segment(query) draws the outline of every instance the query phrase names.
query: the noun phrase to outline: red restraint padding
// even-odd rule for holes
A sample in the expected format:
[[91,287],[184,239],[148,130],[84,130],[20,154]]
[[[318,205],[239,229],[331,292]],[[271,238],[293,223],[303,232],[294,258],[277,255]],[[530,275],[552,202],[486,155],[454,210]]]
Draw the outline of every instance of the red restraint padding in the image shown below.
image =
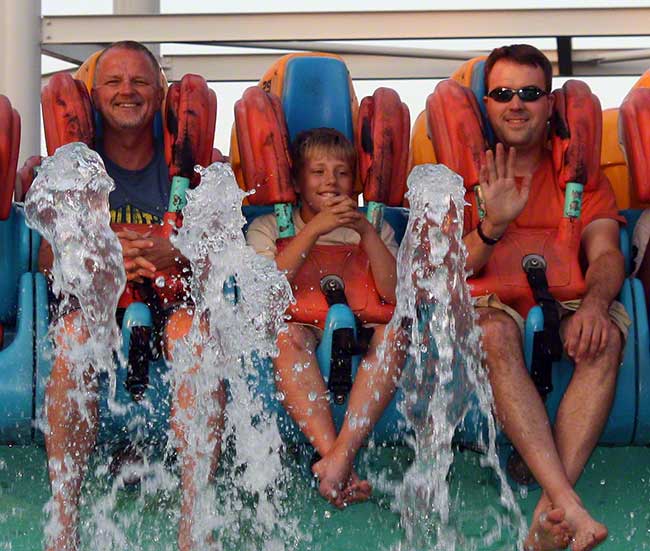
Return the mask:
[[192,186],[198,185],[200,175],[194,172],[194,165],[208,166],[211,161],[216,123],[217,103],[216,93],[208,87],[204,78],[198,75],[187,74],[178,82],[171,85],[166,97],[164,141],[166,158],[169,166],[170,177],[181,176],[190,178]]
[[640,202],[650,202],[650,88],[636,88],[629,92],[621,105],[619,112],[619,132],[625,151],[629,173],[632,184],[636,189]]
[[478,104],[472,91],[453,80],[445,80],[438,84],[426,101],[427,122],[428,132],[432,141],[438,162],[446,166],[463,177],[466,190],[470,190],[479,183],[480,161],[487,147],[483,125]]
[[15,197],[15,201],[19,202],[23,202],[27,192],[29,189],[36,175],[34,169],[39,166],[42,160],[42,157],[35,155],[29,157],[18,171],[18,175],[16,183]]
[[9,100],[6,96],[0,95],[0,220],[6,220],[10,215],[16,177],[16,171],[19,152],[20,140],[20,118],[18,113],[12,106]]
[[555,101],[552,122],[552,142],[553,158],[561,188],[565,189],[567,182],[581,183],[588,189],[597,185],[600,171],[600,154],[602,131],[602,114],[599,100],[591,91],[586,83],[576,80],[569,80],[561,88],[554,91]]
[[256,190],[248,198],[250,205],[271,205],[277,203],[295,203],[296,195],[291,182],[289,144],[288,134],[280,101],[276,96],[265,91],[259,87],[255,86],[247,89],[235,105],[235,123],[242,170],[247,191]]
[[82,142],[92,148],[94,146],[95,130],[91,98],[84,84],[67,73],[57,73],[51,77],[48,83],[42,90],[41,99],[45,136],[48,155],[53,155],[57,148],[63,145],[74,142]]
[[356,147],[359,155],[359,168],[365,202],[373,201],[392,206],[401,206],[406,188],[406,179],[408,167],[409,140],[410,134],[410,117],[408,109],[394,90],[387,88],[378,88],[373,95],[363,99],[360,105],[358,122],[355,134]]

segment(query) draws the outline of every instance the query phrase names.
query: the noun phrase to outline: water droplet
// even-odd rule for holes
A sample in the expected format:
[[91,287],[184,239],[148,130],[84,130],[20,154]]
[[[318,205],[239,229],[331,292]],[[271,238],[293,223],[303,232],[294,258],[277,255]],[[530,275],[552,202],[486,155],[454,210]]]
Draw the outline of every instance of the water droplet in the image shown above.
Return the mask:
[[309,401],[313,402],[317,400],[318,396],[318,395],[315,391],[311,391],[310,393],[309,391],[308,397]]

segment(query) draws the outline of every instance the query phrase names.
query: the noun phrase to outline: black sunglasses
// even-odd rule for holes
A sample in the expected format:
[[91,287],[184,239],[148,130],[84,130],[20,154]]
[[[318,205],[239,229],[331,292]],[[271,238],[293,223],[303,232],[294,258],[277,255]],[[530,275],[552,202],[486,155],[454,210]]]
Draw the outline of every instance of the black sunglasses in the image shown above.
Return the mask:
[[491,90],[487,96],[500,103],[507,103],[511,101],[515,94],[524,102],[533,102],[548,94],[547,92],[536,86],[531,85],[516,89],[504,87],[499,87]]

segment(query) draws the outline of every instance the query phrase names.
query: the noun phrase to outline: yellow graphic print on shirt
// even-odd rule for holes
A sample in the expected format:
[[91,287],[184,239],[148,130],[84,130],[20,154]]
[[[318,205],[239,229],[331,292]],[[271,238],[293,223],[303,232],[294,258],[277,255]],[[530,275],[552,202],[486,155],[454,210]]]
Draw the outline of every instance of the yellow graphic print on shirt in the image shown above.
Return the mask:
[[131,205],[126,205],[118,209],[110,209],[111,219],[111,223],[126,224],[157,224],[161,222],[161,218],[157,216],[139,209]]

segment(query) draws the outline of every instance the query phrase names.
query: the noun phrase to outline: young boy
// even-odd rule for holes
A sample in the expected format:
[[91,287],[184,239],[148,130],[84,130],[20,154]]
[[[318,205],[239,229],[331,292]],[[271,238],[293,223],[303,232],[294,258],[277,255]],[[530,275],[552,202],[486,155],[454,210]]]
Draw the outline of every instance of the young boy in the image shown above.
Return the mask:
[[[294,184],[299,195],[299,209],[294,209],[293,218],[296,234],[280,251],[277,247],[278,231],[274,214],[258,217],[248,229],[247,242],[260,254],[274,258],[278,269],[283,270],[297,293],[296,277],[315,245],[358,245],[367,256],[372,277],[381,300],[389,304],[395,304],[397,246],[392,228],[384,223],[381,236],[358,210],[356,202],[351,196],[355,180],[356,152],[352,144],[338,131],[326,127],[299,133],[292,147]],[[323,497],[338,507],[369,499],[371,484],[359,478],[353,469],[356,454],[393,396],[402,363],[394,358],[388,365],[381,365],[376,351],[384,339],[386,325],[375,325],[370,345],[353,383],[343,426],[337,436],[329,405],[329,394],[314,353],[321,333],[319,327],[290,321],[288,328],[278,339],[279,355],[274,361],[277,389],[283,397],[283,405],[322,458],[311,467],[319,482],[319,491]],[[318,275],[312,285],[319,286]],[[299,277],[304,282],[304,273]]]

